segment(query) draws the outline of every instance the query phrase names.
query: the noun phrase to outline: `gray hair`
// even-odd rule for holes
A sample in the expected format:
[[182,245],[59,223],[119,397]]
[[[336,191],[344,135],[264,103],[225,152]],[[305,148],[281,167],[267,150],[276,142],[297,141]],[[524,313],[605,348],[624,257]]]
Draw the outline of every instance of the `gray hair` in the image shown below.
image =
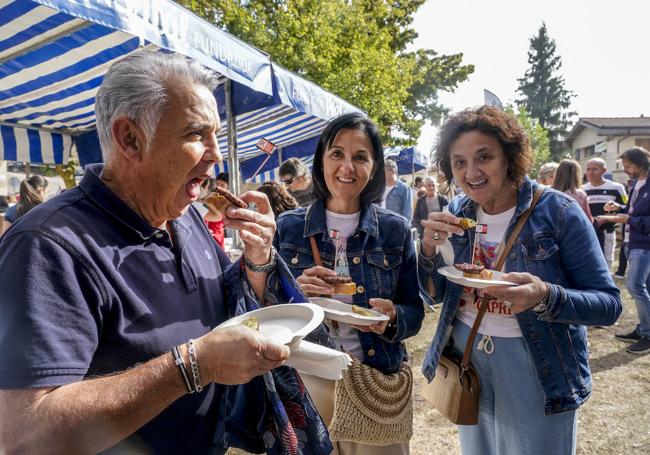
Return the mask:
[[97,130],[104,161],[109,157],[113,146],[112,124],[118,117],[127,117],[143,130],[148,144],[154,138],[155,132],[167,102],[167,84],[175,80],[184,80],[203,85],[212,92],[218,84],[218,75],[197,63],[177,54],[167,54],[145,50],[139,50],[110,65],[96,96],[95,107]]
[[395,161],[391,159],[386,159],[384,163],[384,168],[392,171],[396,173],[397,173],[397,165]]
[[424,179],[425,185],[427,182],[431,182],[432,183],[437,187],[437,184],[434,178],[429,176]]
[[606,163],[604,159],[600,158],[593,158],[588,161],[588,165],[590,163],[594,163],[598,164],[601,168],[606,169],[607,169]]
[[538,180],[545,180],[546,178],[551,176],[558,168],[559,167],[559,163],[553,162],[548,162],[543,164],[540,168],[538,172]]

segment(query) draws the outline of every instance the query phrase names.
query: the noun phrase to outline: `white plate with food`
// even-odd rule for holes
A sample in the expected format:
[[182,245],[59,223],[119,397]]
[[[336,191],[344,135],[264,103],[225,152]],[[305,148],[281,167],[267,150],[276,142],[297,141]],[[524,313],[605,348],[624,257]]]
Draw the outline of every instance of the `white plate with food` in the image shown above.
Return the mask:
[[274,305],[251,311],[232,318],[220,324],[217,328],[224,328],[239,325],[245,325],[258,331],[265,336],[280,344],[291,344],[301,339],[318,327],[324,318],[324,312],[319,306],[309,303],[291,303]]
[[438,269],[438,271],[441,275],[445,276],[452,282],[461,285],[481,289],[490,286],[515,286],[518,284],[511,282],[499,279],[505,274],[501,272],[490,270],[492,276],[491,279],[471,278],[463,275],[463,272],[454,266],[446,266]]
[[342,302],[335,299],[324,297],[314,297],[309,300],[314,304],[318,305],[325,312],[325,317],[331,320],[362,326],[368,326],[391,319],[386,315],[374,310]]

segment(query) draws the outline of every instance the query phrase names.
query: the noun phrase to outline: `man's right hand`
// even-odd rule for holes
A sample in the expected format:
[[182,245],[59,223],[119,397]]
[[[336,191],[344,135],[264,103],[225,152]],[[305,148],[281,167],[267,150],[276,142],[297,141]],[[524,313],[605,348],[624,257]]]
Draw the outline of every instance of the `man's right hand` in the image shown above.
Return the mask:
[[278,344],[260,334],[259,332],[243,326],[239,326],[212,330],[207,334],[196,340],[197,360],[200,369],[202,385],[212,382],[227,385],[244,384],[252,379],[284,364],[289,357],[290,351],[287,346]]

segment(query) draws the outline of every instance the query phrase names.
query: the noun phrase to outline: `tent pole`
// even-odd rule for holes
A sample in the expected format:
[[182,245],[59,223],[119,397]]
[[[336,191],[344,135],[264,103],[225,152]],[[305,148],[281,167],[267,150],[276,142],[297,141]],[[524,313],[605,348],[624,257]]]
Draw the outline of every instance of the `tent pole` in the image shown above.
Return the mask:
[[[233,108],[232,89],[232,83],[230,79],[225,82],[225,95],[227,126],[228,160],[228,169],[230,176],[231,191],[236,195],[240,194],[241,187],[240,183],[239,166],[237,154],[236,119]],[[241,243],[238,231],[233,230],[233,247],[241,249]]]

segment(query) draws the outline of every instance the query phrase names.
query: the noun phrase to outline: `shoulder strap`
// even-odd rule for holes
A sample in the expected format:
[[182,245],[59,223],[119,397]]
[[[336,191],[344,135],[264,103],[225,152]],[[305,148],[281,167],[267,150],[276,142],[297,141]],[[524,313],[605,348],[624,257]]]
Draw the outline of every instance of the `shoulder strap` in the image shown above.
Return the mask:
[[[507,257],[512,247],[528,218],[536,205],[544,190],[544,187],[539,187],[535,192],[532,199],[530,207],[522,213],[517,223],[513,229],[504,248],[501,253],[496,263],[495,270],[501,271]],[[488,303],[491,297],[486,294],[481,301],[477,315],[466,344],[461,364],[462,371],[467,371],[470,361],[473,343],[482,320],[487,308]]]
[[318,249],[315,237],[314,236],[310,236],[309,238],[313,255],[314,255],[316,265],[318,266],[322,266],[322,262],[319,250]]

